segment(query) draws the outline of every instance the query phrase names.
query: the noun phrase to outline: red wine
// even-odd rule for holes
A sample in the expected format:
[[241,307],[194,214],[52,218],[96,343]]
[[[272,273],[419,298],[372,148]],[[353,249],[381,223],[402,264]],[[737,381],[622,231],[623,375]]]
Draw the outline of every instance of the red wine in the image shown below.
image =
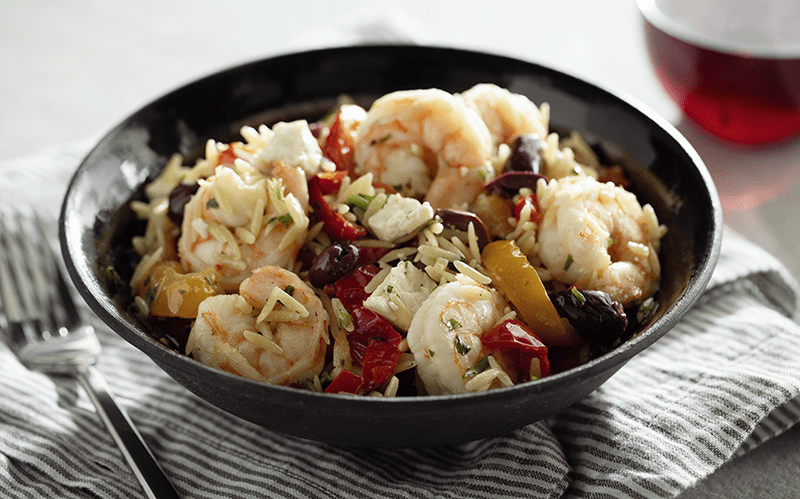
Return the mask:
[[645,36],[648,53],[656,75],[665,91],[681,108],[686,115],[702,127],[719,137],[733,142],[745,144],[765,144],[781,140],[800,131],[800,58],[782,58],[765,56],[758,52],[730,52],[706,48],[669,34],[645,19]]

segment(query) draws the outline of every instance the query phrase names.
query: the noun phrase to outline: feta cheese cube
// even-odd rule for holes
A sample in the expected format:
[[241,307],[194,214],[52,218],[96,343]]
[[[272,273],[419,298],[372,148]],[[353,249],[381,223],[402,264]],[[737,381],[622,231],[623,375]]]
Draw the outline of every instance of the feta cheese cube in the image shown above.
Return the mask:
[[399,194],[392,194],[386,199],[385,204],[371,215],[367,221],[369,227],[378,239],[389,242],[402,242],[411,238],[434,217],[435,212],[428,202],[421,202],[413,198],[404,197]]
[[423,302],[437,285],[427,274],[408,261],[403,261],[393,268],[378,286],[363,303],[365,307],[377,313],[399,329],[407,331],[413,317]]
[[276,123],[273,127],[274,134],[258,156],[269,166],[276,160],[281,160],[289,165],[301,167],[308,177],[318,173],[323,158],[323,154],[316,140],[311,133],[306,120],[299,120],[288,123],[284,122]]

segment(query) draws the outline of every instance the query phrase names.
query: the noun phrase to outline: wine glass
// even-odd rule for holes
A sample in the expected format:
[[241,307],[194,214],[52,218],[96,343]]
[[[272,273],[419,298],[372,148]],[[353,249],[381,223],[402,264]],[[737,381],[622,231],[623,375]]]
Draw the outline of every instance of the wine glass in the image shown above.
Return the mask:
[[800,3],[796,0],[636,0],[644,20],[645,37],[649,58],[661,86],[688,118],[715,136],[734,143],[754,145],[773,144],[793,136],[800,131]]

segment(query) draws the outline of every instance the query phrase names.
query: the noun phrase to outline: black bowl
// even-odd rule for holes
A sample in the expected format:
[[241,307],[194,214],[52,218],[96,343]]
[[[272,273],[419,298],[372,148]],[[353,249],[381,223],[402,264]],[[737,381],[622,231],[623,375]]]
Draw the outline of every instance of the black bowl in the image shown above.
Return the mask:
[[[148,356],[178,382],[208,402],[243,419],[286,434],[314,440],[353,446],[408,447],[454,443],[498,435],[553,415],[591,393],[633,357],[670,330],[700,296],[719,257],[722,226],[720,204],[710,176],[697,154],[668,123],[631,99],[575,77],[531,63],[500,56],[451,49],[410,46],[365,46],[304,52],[267,59],[226,70],[180,88],[144,107],[107,134],[83,161],[72,180],[62,208],[60,234],[62,247],[71,277],[92,309],[117,333]],[[156,342],[126,308],[125,292],[111,270],[124,274],[128,265],[127,248],[137,225],[127,204],[148,178],[153,178],[176,150],[188,157],[201,154],[206,139],[234,140],[242,125],[321,116],[344,93],[367,105],[377,96],[399,89],[436,87],[460,93],[479,82],[491,82],[551,105],[553,129],[579,131],[627,172],[641,201],[651,203],[669,230],[663,242],[661,256],[663,269],[658,312],[640,333],[616,349],[579,367],[530,383],[475,394],[417,397],[377,398],[330,395],[259,383],[205,366]]]

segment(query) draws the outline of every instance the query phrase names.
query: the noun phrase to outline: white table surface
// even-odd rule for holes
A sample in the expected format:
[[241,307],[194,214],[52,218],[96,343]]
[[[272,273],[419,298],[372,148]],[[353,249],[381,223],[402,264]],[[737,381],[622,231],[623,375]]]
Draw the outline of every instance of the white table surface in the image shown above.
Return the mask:
[[[757,242],[785,262],[794,275],[800,275],[800,237],[796,215],[800,212],[800,139],[769,149],[734,148],[718,143],[681,119],[680,113],[658,86],[647,61],[640,21],[634,0],[484,1],[433,1],[372,2],[361,0],[271,2],[240,0],[222,2],[175,0],[0,0],[0,161],[20,157],[51,144],[100,135],[141,106],[180,85],[232,65],[304,47],[317,46],[332,33],[342,33],[345,39],[355,19],[376,19],[390,14],[416,41],[504,54],[548,65],[617,88],[648,105],[678,126],[704,158],[721,194],[726,225]],[[682,498],[763,497],[796,497],[800,490],[800,428],[796,428],[742,458],[734,460],[693,489],[682,494]]]

